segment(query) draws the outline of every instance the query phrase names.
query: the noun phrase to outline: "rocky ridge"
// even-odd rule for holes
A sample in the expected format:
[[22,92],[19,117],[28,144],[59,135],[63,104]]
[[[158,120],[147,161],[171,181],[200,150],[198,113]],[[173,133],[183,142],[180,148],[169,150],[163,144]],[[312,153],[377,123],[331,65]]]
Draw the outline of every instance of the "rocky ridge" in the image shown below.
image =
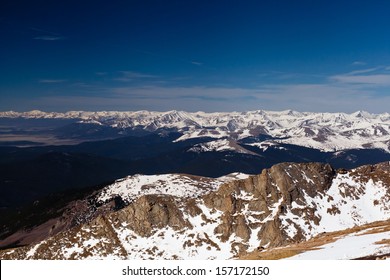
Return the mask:
[[35,227],[28,227],[7,235],[0,243],[1,248],[7,247],[24,246],[38,242],[79,225],[87,223],[98,217],[123,208],[133,202],[138,198],[147,194],[162,195],[170,195],[180,198],[187,199],[200,196],[211,191],[214,191],[223,183],[242,178],[247,178],[248,175],[240,173],[233,173],[217,178],[202,177],[193,175],[179,174],[151,175],[135,175],[116,180],[114,183],[93,192],[82,199],[73,200],[62,208],[51,210],[57,212],[57,214],[52,214],[53,217]]
[[324,233],[345,229],[376,221],[390,219],[390,163],[386,162],[375,165],[365,166],[351,170],[334,170],[329,164],[311,163],[300,164],[294,163],[282,163],[263,170],[261,174],[224,183],[215,189],[196,197],[185,197],[172,194],[154,193],[138,196],[127,205],[117,211],[109,211],[42,241],[22,248],[5,250],[0,253],[1,259],[225,259],[234,258],[252,251],[272,248],[304,241]]

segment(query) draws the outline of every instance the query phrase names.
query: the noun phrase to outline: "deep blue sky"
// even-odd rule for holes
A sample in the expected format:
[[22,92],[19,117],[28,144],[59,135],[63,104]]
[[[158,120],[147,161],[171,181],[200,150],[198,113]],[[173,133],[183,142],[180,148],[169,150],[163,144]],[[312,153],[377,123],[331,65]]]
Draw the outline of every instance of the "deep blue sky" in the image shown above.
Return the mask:
[[142,0],[138,1],[3,1],[0,6],[0,110],[23,111],[37,109],[48,111],[87,110],[136,110],[239,111],[259,109],[272,110],[294,109],[301,111],[355,111],[386,112],[390,102],[390,1],[322,1],[318,0],[199,1]]

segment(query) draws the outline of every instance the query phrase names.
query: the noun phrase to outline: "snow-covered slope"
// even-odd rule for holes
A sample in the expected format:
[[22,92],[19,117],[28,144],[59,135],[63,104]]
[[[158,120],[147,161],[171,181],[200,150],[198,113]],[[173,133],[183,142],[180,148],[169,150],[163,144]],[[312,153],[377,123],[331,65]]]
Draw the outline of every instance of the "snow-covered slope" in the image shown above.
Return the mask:
[[97,201],[103,203],[119,196],[127,203],[129,203],[144,195],[149,195],[153,194],[158,195],[169,195],[181,198],[191,198],[198,197],[212,191],[214,191],[222,184],[234,180],[247,178],[249,175],[238,173],[234,173],[218,178],[213,178],[201,177],[192,175],[178,174],[146,175],[135,175],[122,179],[116,181],[115,183],[104,188],[100,192]]
[[[303,164],[285,163],[276,165],[258,175],[248,177],[242,174],[231,174],[228,178],[210,179],[193,178],[185,175],[133,176],[109,186],[97,195],[99,204],[109,203],[110,199],[119,196],[130,204],[119,210],[104,214],[41,242],[22,248],[8,250],[0,253],[2,259],[14,258],[25,259],[35,258],[44,259],[226,259],[235,258],[252,251],[268,249],[304,241],[324,233],[339,230],[343,230],[368,223],[390,219],[390,163],[386,162],[372,166],[365,166],[349,171],[341,170],[337,172],[328,165],[316,163]],[[198,195],[190,189],[198,191],[203,195]],[[232,178],[242,178],[239,180],[229,180]]]
[[201,137],[241,139],[252,136],[256,137],[260,134],[267,135],[282,143],[287,143],[320,149],[326,151],[335,151],[356,148],[377,148],[389,151],[390,119],[390,114],[386,113],[380,114],[373,114],[359,111],[351,114],[341,113],[319,113],[288,111],[267,111],[260,110],[256,111],[220,113],[210,113],[198,112],[192,113],[180,111],[158,112],[143,111],[129,112],[117,112],[113,111],[93,112],[74,111],[63,113],[47,113],[39,111],[34,111],[21,113],[13,112],[0,112],[0,118],[39,118],[43,119],[58,118],[74,119],[80,122],[97,124],[120,129],[142,128],[149,131],[154,131],[160,129],[174,129],[184,134],[176,141]]
[[[288,235],[293,238],[298,234],[302,234],[307,239],[324,232],[331,232],[349,228],[371,222],[385,220],[390,218],[390,189],[388,185],[384,184],[382,180],[375,180],[375,178],[371,178],[366,181],[356,174],[347,173],[345,174],[339,174],[334,178],[330,187],[325,193],[319,193],[314,196],[310,196],[303,189],[302,194],[302,203],[298,201],[286,207],[286,213],[280,216],[283,228]],[[307,216],[307,220],[301,218]],[[307,178],[308,182],[312,179]]]
[[302,253],[286,259],[293,260],[335,260],[363,258],[369,256],[373,256],[372,259],[376,256],[380,257],[385,255],[388,257],[390,254],[390,247],[388,243],[390,239],[390,231],[378,232],[373,233],[364,230],[348,234],[337,240],[321,246],[312,250]]

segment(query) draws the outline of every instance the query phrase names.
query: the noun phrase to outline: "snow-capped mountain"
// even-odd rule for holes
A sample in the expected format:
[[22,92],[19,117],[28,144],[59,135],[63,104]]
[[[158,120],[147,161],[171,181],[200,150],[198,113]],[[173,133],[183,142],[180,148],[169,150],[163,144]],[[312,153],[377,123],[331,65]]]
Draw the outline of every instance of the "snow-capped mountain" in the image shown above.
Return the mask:
[[[19,113],[10,111],[0,113],[0,118],[51,119],[73,119],[80,123],[104,126],[124,131],[134,129],[142,129],[151,132],[166,129],[173,130],[183,134],[175,141],[204,137],[208,137],[216,139],[229,139],[238,140],[250,137],[266,136],[276,143],[286,143],[319,149],[325,151],[338,151],[348,149],[355,149],[376,148],[390,151],[390,143],[389,139],[390,131],[390,114],[386,113],[380,114],[373,114],[359,111],[351,114],[341,113],[322,113],[298,112],[290,110],[284,111],[267,111],[260,110],[256,111],[220,113],[213,113],[197,112],[193,113],[180,111],[158,112],[143,111],[129,112],[117,112],[113,111],[93,112],[74,111],[63,113],[47,113],[39,111],[34,111]],[[221,145],[212,145],[218,149]]]
[[[348,229],[377,221],[384,221],[390,219],[390,162],[385,162],[380,164],[363,166],[349,171],[341,169],[336,171],[329,164],[309,163],[302,164],[292,163],[282,163],[263,170],[261,174],[248,177],[242,174],[234,174],[224,178],[212,179],[183,175],[135,176],[120,180],[96,193],[85,202],[77,202],[78,209],[88,208],[89,217],[79,224],[41,241],[22,248],[11,249],[0,252],[1,259],[202,259],[225,259],[236,258],[247,254],[302,242],[329,232]],[[119,208],[114,206],[119,200],[124,204]],[[197,189],[196,193],[188,190]]]

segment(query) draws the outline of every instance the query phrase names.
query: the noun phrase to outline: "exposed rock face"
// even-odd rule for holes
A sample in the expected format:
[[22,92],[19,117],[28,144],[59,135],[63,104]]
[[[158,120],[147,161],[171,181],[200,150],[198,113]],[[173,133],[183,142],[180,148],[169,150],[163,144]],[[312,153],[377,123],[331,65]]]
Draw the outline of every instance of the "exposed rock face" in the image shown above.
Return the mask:
[[189,225],[184,219],[182,214],[174,198],[170,196],[146,195],[148,196],[143,196],[121,211],[112,216],[115,225],[127,224],[127,228],[131,229],[135,233],[143,237],[146,237],[151,235],[155,229],[160,229],[168,226],[175,230],[179,230]]
[[[210,193],[204,197],[205,205],[209,208],[216,209],[224,213],[221,223],[217,228],[217,233],[222,234],[223,240],[227,240],[233,233],[240,237],[246,242],[250,239],[250,226],[257,227],[256,223],[252,224],[245,223],[245,215],[241,214],[247,210],[253,212],[257,212],[256,217],[258,221],[263,221],[262,227],[258,234],[260,245],[277,246],[290,242],[286,237],[280,225],[280,221],[274,218],[286,212],[288,208],[291,208],[292,202],[303,205],[306,203],[303,194],[305,193],[311,197],[314,197],[320,193],[324,193],[331,186],[335,173],[331,166],[317,163],[307,164],[296,164],[282,163],[265,170],[259,175],[251,177],[247,179],[226,184],[220,187],[218,191]],[[297,241],[301,240],[303,236],[296,236]],[[314,213],[309,213],[315,219]]]
[[60,259],[100,258],[138,259],[227,259],[261,247],[268,248],[306,240],[323,232],[339,230],[377,220],[390,219],[390,166],[388,162],[372,166],[364,166],[351,171],[342,170],[338,173],[330,165],[315,163],[304,164],[282,163],[265,170],[261,174],[244,179],[227,182],[215,190],[198,197],[184,197],[162,194],[150,194],[138,197],[127,206],[120,210],[102,214],[88,222],[63,232],[40,243],[21,248],[0,252],[1,259],[17,258]]

